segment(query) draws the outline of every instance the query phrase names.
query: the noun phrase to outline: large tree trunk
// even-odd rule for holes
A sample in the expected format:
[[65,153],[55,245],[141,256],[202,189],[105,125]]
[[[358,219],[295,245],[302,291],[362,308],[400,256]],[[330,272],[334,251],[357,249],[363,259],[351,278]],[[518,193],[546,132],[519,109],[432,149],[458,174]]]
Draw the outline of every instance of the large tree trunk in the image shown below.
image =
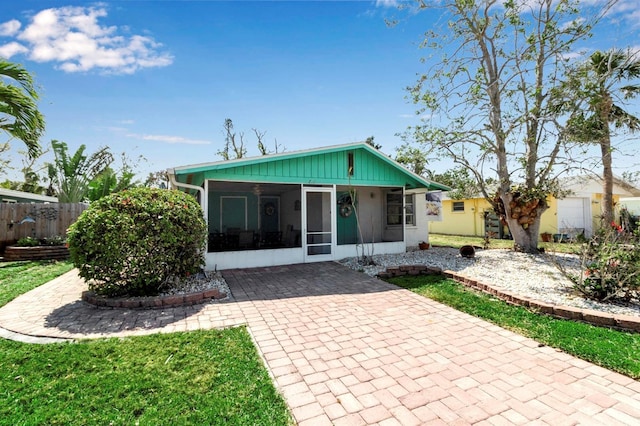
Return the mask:
[[535,254],[539,252],[538,245],[539,231],[541,223],[541,214],[549,208],[545,200],[538,200],[527,202],[523,202],[516,197],[513,193],[500,194],[500,198],[504,210],[499,212],[500,215],[507,223],[514,241],[514,250],[516,251]]

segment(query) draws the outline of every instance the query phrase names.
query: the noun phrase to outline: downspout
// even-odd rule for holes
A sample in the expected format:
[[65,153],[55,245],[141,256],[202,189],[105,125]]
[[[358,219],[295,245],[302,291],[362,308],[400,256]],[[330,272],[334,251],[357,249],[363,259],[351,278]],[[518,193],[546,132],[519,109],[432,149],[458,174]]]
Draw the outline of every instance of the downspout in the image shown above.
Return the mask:
[[[205,193],[204,188],[194,185],[185,183],[177,182],[175,174],[175,169],[168,169],[167,172],[170,182],[171,186],[175,188],[181,187],[184,188],[196,190],[198,191],[200,196],[199,201],[203,214],[204,219],[208,230],[208,207],[209,206],[205,207]],[[205,242],[205,253],[207,253],[209,249],[208,246],[208,238]],[[206,180],[205,183],[206,186]]]
[[166,170],[169,177],[171,185],[176,188],[179,187],[196,190],[200,193],[199,202],[204,213],[205,210],[204,205],[205,200],[204,197],[204,188],[194,185],[185,183],[177,182],[174,169]]

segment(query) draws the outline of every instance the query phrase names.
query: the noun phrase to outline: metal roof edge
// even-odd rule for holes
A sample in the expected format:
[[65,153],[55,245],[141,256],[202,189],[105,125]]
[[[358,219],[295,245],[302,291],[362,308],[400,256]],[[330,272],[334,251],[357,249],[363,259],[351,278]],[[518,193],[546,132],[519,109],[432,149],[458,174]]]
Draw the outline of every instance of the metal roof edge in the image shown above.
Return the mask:
[[0,188],[0,194],[3,195],[36,200],[49,202],[53,202],[57,203],[59,198],[49,196],[20,191],[2,188]]

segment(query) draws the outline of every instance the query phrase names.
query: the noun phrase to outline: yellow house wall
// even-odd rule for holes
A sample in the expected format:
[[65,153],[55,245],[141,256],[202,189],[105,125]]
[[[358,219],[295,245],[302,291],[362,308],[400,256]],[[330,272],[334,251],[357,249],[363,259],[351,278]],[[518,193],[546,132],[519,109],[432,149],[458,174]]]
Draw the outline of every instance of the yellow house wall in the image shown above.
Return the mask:
[[[429,232],[441,234],[474,236],[475,235],[484,235],[484,221],[483,214],[485,210],[491,210],[492,208],[486,200],[477,198],[476,199],[456,200],[442,200],[443,221],[429,221]],[[464,212],[453,212],[453,201],[460,201],[465,203],[465,207]]]
[[[596,230],[600,228],[600,219],[602,212],[602,202],[603,194],[593,194],[591,198],[592,229]],[[614,206],[617,205],[617,198],[619,201],[619,196],[613,195]]]
[[541,216],[540,233],[548,233],[553,234],[558,233],[557,220],[557,207],[558,205],[556,197],[549,197],[547,200],[549,207]]
[[[455,200],[465,202],[465,212],[453,212],[453,200],[443,200],[443,220],[440,222],[433,221],[429,223],[429,232],[440,234],[476,236],[484,237],[484,211],[492,211],[491,205],[484,199],[477,199]],[[541,220],[540,233],[547,232],[553,234],[558,233],[557,220],[557,199],[551,197],[548,199],[549,207],[543,214]],[[595,216],[594,221],[599,214],[599,209]]]
[[[484,198],[475,198],[477,199],[453,200],[443,200],[443,221],[429,221],[429,232],[439,234],[474,236],[484,236],[484,211],[493,211],[491,206]],[[541,219],[540,234],[545,233],[555,234],[559,232],[557,213],[558,203],[556,197],[548,197],[549,208],[542,215]],[[595,231],[600,227],[600,223],[602,199],[602,194],[596,193],[592,193],[591,201],[592,230]],[[465,205],[465,212],[453,212],[453,201],[464,201]],[[619,218],[619,205],[620,195],[613,194],[615,210],[615,217]]]

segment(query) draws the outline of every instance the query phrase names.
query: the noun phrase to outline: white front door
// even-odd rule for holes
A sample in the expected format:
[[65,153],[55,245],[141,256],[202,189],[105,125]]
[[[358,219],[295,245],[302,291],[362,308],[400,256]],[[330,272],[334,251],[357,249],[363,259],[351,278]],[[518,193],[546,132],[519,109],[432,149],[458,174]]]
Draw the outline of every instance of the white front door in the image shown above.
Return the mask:
[[332,188],[303,188],[303,203],[304,209],[302,217],[303,221],[302,225],[303,229],[303,246],[305,262],[311,262],[333,260],[333,256],[335,243],[334,224],[334,192]]

